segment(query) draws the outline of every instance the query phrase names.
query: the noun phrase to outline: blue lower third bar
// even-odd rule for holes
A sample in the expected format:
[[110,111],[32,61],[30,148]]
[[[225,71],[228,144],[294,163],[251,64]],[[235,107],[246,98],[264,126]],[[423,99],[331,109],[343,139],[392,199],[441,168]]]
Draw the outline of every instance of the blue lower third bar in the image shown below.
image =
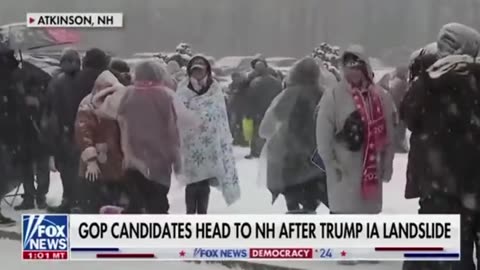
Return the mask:
[[458,253],[404,253],[404,257],[407,258],[460,258],[460,254]]
[[71,248],[70,250],[73,252],[118,252],[121,250],[118,248]]

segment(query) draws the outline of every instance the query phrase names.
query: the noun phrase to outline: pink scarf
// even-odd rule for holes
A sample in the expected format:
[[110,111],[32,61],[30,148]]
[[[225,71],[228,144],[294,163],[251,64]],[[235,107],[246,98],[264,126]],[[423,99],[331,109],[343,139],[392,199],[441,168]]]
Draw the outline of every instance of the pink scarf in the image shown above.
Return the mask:
[[160,82],[154,81],[135,81],[133,85],[135,86],[135,89],[139,89],[139,90],[143,89],[147,89],[158,88],[164,85]]
[[351,88],[351,91],[356,107],[360,114],[364,125],[364,155],[361,188],[361,191],[364,199],[368,200],[376,198],[377,191],[380,188],[381,182],[379,178],[377,167],[377,157],[379,152],[382,151],[386,143],[387,134],[386,133],[386,122],[382,104],[381,98],[377,93],[374,85],[370,85],[367,89]]

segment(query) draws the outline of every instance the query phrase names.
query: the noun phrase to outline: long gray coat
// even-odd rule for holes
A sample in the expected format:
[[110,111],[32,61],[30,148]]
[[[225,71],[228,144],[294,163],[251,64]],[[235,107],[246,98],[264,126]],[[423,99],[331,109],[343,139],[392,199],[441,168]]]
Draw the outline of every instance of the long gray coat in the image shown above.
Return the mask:
[[[320,190],[325,191],[325,177],[322,171],[311,162],[311,158],[316,146],[315,137],[315,109],[323,93],[323,88],[319,86],[320,70],[314,59],[310,58],[305,58],[298,61],[290,71],[287,81],[287,87],[274,99],[260,125],[260,136],[268,141],[265,146],[267,153],[267,186],[271,193],[274,201],[279,194],[283,193],[290,187],[301,185],[313,181],[319,184]],[[325,194],[316,194],[321,202],[326,203]]]
[[[345,214],[373,214],[380,213],[382,209],[382,189],[380,188],[377,200],[363,200],[361,192],[361,185],[363,158],[363,148],[357,152],[351,152],[346,146],[335,139],[335,135],[343,129],[344,123],[351,113],[355,111],[356,109],[351,93],[348,92],[348,88],[345,81],[341,81],[335,89],[326,91],[320,101],[317,119],[316,133],[318,150],[320,155],[324,161],[327,173],[327,185],[329,205],[331,212]],[[378,172],[380,177],[385,183],[391,179],[394,153],[394,105],[389,93],[378,87],[382,101],[386,119],[387,131],[387,145],[383,153],[379,153],[378,163],[379,161]],[[367,58],[363,57],[362,48],[357,46],[345,52],[354,53],[366,62],[370,73],[373,74]]]

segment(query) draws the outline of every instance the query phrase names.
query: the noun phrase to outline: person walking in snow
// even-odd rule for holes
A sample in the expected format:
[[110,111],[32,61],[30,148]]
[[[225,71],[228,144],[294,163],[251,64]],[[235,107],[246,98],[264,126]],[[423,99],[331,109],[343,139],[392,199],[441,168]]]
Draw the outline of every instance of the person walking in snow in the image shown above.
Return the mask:
[[93,99],[95,95],[105,91],[116,91],[124,87],[114,75],[109,71],[105,71],[98,76],[91,94],[87,95],[82,101],[79,106],[75,126],[75,135],[77,144],[81,153],[80,172],[80,176],[90,183],[90,190],[87,195],[91,204],[82,206],[83,212],[98,213],[101,206],[115,204],[119,200],[116,195],[121,192],[127,190],[124,184],[124,179],[122,163],[123,161],[123,155],[120,143],[120,129],[116,120],[106,119],[96,114],[96,110],[99,104],[94,104]]
[[[18,137],[22,131],[20,119],[20,115],[22,108],[17,106],[23,102],[24,98],[20,91],[18,81],[19,63],[15,56],[14,51],[8,48],[4,47],[0,43],[0,200],[13,189],[20,184],[20,179],[18,158],[19,150],[21,146]],[[17,223],[12,219],[3,215],[0,210],[0,227],[14,226]]]
[[130,209],[145,209],[145,212],[153,214],[168,214],[169,208],[168,193],[170,189],[172,169],[179,171],[181,167],[179,152],[180,143],[179,130],[179,120],[182,113],[176,105],[174,91],[168,88],[170,81],[167,71],[155,60],[148,60],[137,65],[134,72],[134,81],[132,86],[114,91],[102,91],[94,96],[94,103],[98,107],[97,112],[99,116],[118,121],[121,134],[121,146],[124,157],[123,164],[127,181],[133,185],[135,194],[131,195],[129,205]]
[[[477,203],[480,197],[480,185],[477,180],[480,176],[478,164],[480,153],[478,146],[480,139],[480,128],[476,119],[480,119],[480,109],[478,105],[480,101],[480,68],[477,57],[480,49],[480,33],[474,29],[458,23],[451,23],[442,27],[436,42],[438,60],[429,67],[423,76],[419,76],[412,82],[401,107],[401,113],[408,127],[422,142],[411,146],[417,152],[421,151],[425,153],[419,157],[409,156],[408,171],[414,178],[407,177],[406,195],[417,195],[420,199],[420,214],[460,214],[461,222],[461,257],[459,262],[404,262],[403,270],[424,269],[474,270],[479,268],[474,263],[474,255],[479,260],[478,237],[480,233],[480,210]],[[474,246],[478,252],[474,254]]]
[[21,119],[22,131],[17,136],[22,146],[19,157],[21,164],[22,177],[24,191],[22,203],[14,207],[18,211],[35,209],[35,203],[37,208],[42,210],[47,208],[46,195],[49,189],[50,181],[50,171],[49,164],[52,153],[52,147],[53,143],[51,134],[49,134],[48,119],[48,85],[51,79],[50,75],[43,72],[39,72],[29,69],[27,65],[20,69],[21,79],[20,88],[24,98],[22,106],[19,110]]
[[243,131],[242,122],[246,115],[246,111],[249,104],[248,95],[249,87],[246,74],[239,72],[235,72],[231,75],[232,81],[228,87],[227,108],[229,117],[230,127],[232,131],[233,139],[233,145],[248,146],[248,142],[245,140]]
[[310,161],[316,148],[315,127],[316,108],[324,90],[320,85],[320,69],[316,62],[313,58],[304,58],[296,63],[290,71],[287,77],[287,88],[276,97],[268,109],[260,125],[260,136],[268,141],[265,145],[267,170],[267,186],[273,197],[272,204],[279,194],[284,194],[288,213],[314,213],[321,202],[327,203],[326,197],[325,174]]
[[[408,67],[401,66],[396,68],[393,74],[392,78],[389,83],[389,87],[388,91],[391,94],[397,109],[399,108],[408,88]],[[397,119],[395,130],[395,148],[397,153],[407,153],[409,149],[408,148],[408,144],[406,140],[406,127],[403,121]]]
[[205,57],[197,55],[193,57],[187,65],[187,74],[189,79],[179,86],[177,94],[180,99],[190,111],[199,116],[200,120],[199,127],[194,129],[184,130],[182,135],[181,152],[183,171],[180,180],[186,184],[185,195],[187,214],[206,214],[208,210],[210,193],[210,186],[218,187],[222,193],[228,205],[232,204],[238,200],[240,196],[239,181],[233,154],[232,137],[230,132],[225,100],[225,96],[219,83],[212,78],[212,67]]
[[253,119],[253,136],[250,147],[250,154],[245,158],[250,159],[259,157],[264,144],[265,140],[260,137],[258,133],[260,124],[266,112],[272,101],[283,89],[282,82],[269,73],[269,67],[267,63],[264,59],[258,58],[253,60],[251,64],[254,69],[254,72],[257,74],[255,78],[250,81],[248,98],[250,103],[247,113],[248,118]]
[[78,206],[85,203],[84,201],[83,186],[78,177],[78,168],[80,160],[80,152],[75,142],[74,135],[75,121],[79,105],[84,98],[92,91],[95,81],[102,72],[108,69],[109,59],[106,53],[96,47],[87,51],[83,60],[83,67],[80,71],[80,58],[78,52],[70,49],[64,52],[61,63],[63,73],[51,84],[53,125],[57,133],[56,138],[59,143],[55,150],[55,164],[60,173],[64,190],[62,204],[58,207],[49,209],[49,211],[59,213],[69,213],[73,207],[75,211],[80,211]]
[[364,57],[362,46],[354,45],[344,52],[341,60],[344,72],[344,78],[335,89],[325,92],[319,104],[319,109],[317,119],[316,133],[318,152],[325,164],[327,176],[327,184],[329,208],[332,214],[379,214],[382,209],[382,184],[391,180],[394,152],[394,105],[390,95],[373,83],[373,73],[367,57]]
[[410,137],[410,150],[408,154],[405,194],[405,199],[416,199],[420,198],[420,184],[424,181],[419,181],[427,176],[430,169],[427,163],[426,147],[427,145],[423,131],[420,127],[420,118],[417,118],[415,106],[417,107],[416,95],[418,91],[414,90],[418,88],[422,89],[426,87],[430,87],[431,81],[427,72],[428,68],[438,60],[436,43],[432,43],[412,53],[410,58],[411,63],[409,67],[409,88],[398,109],[400,118],[411,132]]

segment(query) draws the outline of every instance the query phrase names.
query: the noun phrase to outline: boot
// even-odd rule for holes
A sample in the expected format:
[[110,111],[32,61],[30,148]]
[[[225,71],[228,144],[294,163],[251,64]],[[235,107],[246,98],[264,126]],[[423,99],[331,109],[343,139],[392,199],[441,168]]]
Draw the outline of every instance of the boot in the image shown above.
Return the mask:
[[50,213],[62,214],[66,214],[70,213],[70,204],[68,200],[64,199],[60,205],[56,207],[48,207],[47,210]]
[[16,221],[10,218],[6,217],[2,214],[0,212],[0,228],[11,227],[16,225]]
[[47,205],[45,197],[37,197],[36,200],[37,207],[39,210],[43,210],[47,209],[48,205]]

